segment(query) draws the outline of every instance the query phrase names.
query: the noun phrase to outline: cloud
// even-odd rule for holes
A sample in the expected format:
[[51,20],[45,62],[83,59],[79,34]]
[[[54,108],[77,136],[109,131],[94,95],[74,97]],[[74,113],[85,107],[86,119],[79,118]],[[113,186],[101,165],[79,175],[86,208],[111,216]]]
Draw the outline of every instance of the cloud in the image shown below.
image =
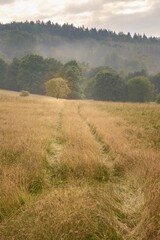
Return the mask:
[[67,4],[66,5],[64,8],[64,13],[67,14],[78,14],[86,12],[100,11],[104,12],[102,11],[107,8],[108,12],[112,11],[112,9],[119,8],[122,6],[126,7],[127,6],[133,7],[137,5],[135,4],[142,4],[146,3],[146,1],[138,0],[111,0],[105,1],[107,0],[101,0],[93,1],[90,0],[80,3],[71,2]]
[[103,6],[104,6],[106,1],[104,0],[98,0],[100,1],[92,2],[94,1],[89,1],[81,3],[70,3],[65,6],[64,10],[64,14],[78,14],[86,12],[90,12],[97,11],[101,10]]
[[[146,1],[146,6],[141,5],[139,8],[137,5],[136,11],[131,13],[132,7],[129,12],[129,10],[125,11],[121,11],[117,9],[119,11],[115,11],[115,14],[111,14],[109,18],[108,18],[104,16],[103,21],[104,22],[100,21],[99,23],[99,27],[103,25],[106,28],[117,31],[131,32],[132,34],[137,33],[144,34],[144,33],[148,35],[148,36],[152,35],[156,36],[160,36],[160,31],[158,27],[157,28],[157,23],[160,22],[160,13],[159,15],[160,9],[160,2],[155,0],[151,1]],[[92,19],[92,25],[96,24],[97,20],[96,23],[92,17]]]
[[17,0],[0,0],[0,5],[4,5],[12,3],[16,1]]
[[0,22],[21,21],[30,20],[38,20],[38,19],[46,21],[50,19],[50,20],[54,22],[59,22],[61,25],[65,22],[72,23],[76,26],[95,27],[100,28],[104,28],[119,32],[120,31],[129,32],[146,33],[149,35],[160,35],[160,31],[157,23],[160,21],[160,15],[159,17],[160,7],[160,0],[83,0],[75,2],[74,0],[58,0],[60,1],[52,0],[0,0]]
[[[127,32],[135,33],[136,32],[141,34],[145,33],[148,35],[156,35],[156,36],[160,35],[160,31],[157,24],[160,20],[159,9],[160,11],[160,2],[157,0],[136,0],[132,1],[128,0],[98,0],[94,2],[90,0],[82,3],[72,3],[66,4],[65,9],[64,7],[63,13],[69,21],[77,24],[84,25],[89,27],[106,28],[118,32],[122,31],[126,33]],[[75,19],[75,21],[72,20]]]

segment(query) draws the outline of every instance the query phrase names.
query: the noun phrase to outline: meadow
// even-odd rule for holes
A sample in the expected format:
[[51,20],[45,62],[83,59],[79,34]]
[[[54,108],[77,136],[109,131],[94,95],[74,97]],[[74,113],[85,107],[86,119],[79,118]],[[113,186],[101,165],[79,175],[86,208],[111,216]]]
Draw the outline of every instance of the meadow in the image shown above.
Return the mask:
[[138,104],[88,101],[80,100],[63,100],[33,95],[26,97],[20,97],[19,93],[0,90],[0,240],[106,240],[160,240],[160,105],[153,103]]

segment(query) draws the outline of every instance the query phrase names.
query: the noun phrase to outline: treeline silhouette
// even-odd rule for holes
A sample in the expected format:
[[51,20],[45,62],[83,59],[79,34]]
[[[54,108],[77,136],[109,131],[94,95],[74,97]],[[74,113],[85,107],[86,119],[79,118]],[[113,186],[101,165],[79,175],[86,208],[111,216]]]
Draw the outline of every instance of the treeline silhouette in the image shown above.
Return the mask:
[[36,34],[43,33],[50,33],[48,34],[59,36],[70,39],[80,39],[91,38],[95,40],[102,41],[108,41],[106,40],[112,41],[133,42],[156,43],[160,43],[160,39],[156,37],[150,36],[152,37],[147,37],[144,33],[143,35],[135,33],[132,37],[129,31],[127,34],[126,34],[122,32],[117,33],[113,31],[105,29],[87,28],[83,27],[85,26],[76,27],[72,24],[64,23],[66,24],[61,25],[57,23],[54,23],[50,21],[45,22],[38,20],[37,21],[15,22],[8,23],[6,24],[0,23],[0,31],[24,31],[30,33]]
[[134,34],[132,37],[130,33],[126,34],[120,32],[119,34],[109,30],[92,28],[88,29],[83,26],[79,27],[75,27],[74,25],[65,23],[66,24],[61,25],[57,23],[52,23],[51,21],[45,22],[39,20],[35,22],[14,22],[6,24],[0,24],[0,58],[9,63],[15,58],[21,58],[29,54],[36,54],[44,57],[45,58],[54,58],[62,62],[63,64],[74,59],[79,62],[83,62],[87,64],[91,67],[107,66],[118,72],[123,72],[126,74],[144,69],[148,71],[152,76],[160,72],[160,39],[153,37],[148,37],[145,35]]

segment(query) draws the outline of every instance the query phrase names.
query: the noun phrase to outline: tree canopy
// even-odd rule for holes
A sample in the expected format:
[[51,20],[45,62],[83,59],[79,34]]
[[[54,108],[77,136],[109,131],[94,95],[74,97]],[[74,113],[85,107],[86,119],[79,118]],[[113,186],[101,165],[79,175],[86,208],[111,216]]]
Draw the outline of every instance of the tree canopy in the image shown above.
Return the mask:
[[153,86],[147,77],[142,76],[138,76],[131,79],[127,82],[127,88],[128,100],[132,102],[141,102],[150,101],[152,97],[153,91]]
[[6,73],[7,71],[7,65],[3,59],[0,59],[0,88],[5,88]]
[[42,85],[41,85],[43,78],[45,74],[45,67],[43,57],[36,55],[31,54],[33,55],[28,55],[22,58],[20,62],[18,75],[17,80],[20,87],[20,88],[24,89],[33,93],[43,93]]
[[68,86],[67,81],[62,78],[55,78],[51,79],[45,83],[46,94],[49,96],[55,97],[58,98],[67,98],[67,97],[71,91],[70,90]]
[[[93,28],[89,29],[84,27],[85,26],[77,27],[76,27],[72,24],[64,23],[63,25],[56,23],[51,22],[50,20],[46,22],[38,20],[35,22],[31,21],[21,22],[15,22],[4,24],[0,23],[0,31],[4,31],[6,32],[10,30],[11,30],[12,33],[17,35],[17,32],[22,31],[23,34],[30,33],[35,33],[37,34],[45,32],[55,35],[63,36],[70,39],[77,39],[92,38],[99,41],[103,41],[107,39],[113,39],[118,40],[124,42],[158,42],[159,40],[158,38],[154,37],[148,37],[145,35],[136,34],[136,32],[133,37],[132,37],[130,33],[124,34],[126,33],[121,32],[117,33],[113,31],[105,29],[99,29]],[[26,38],[26,36],[23,37]],[[15,39],[12,40],[15,41]]]
[[158,94],[160,94],[160,73],[156,74],[154,77],[153,76],[151,80],[155,88],[155,92],[156,96]]
[[19,71],[20,60],[16,58],[14,58],[12,62],[9,64],[6,72],[6,76],[5,87],[7,89],[14,90],[16,90],[14,91],[19,90],[19,88],[17,82],[18,71]]
[[[41,56],[33,54],[29,54],[22,58],[14,58],[11,62],[7,62],[0,58],[0,88],[19,91],[24,90],[31,92],[29,93],[45,94],[45,83],[49,80],[57,78],[62,78],[67,81],[67,85],[70,90],[66,97],[70,99],[77,99],[86,98],[105,101],[125,101],[142,102],[156,99],[156,97],[160,92],[160,77],[158,73],[154,76],[149,76],[145,70],[143,70],[136,72],[132,72],[127,75],[122,71],[120,72],[113,70],[111,67],[105,66],[90,68],[89,65],[72,60],[65,63],[65,64],[53,58],[44,58]],[[153,98],[151,97],[153,92]]]
[[68,81],[68,85],[71,91],[70,95],[69,96],[70,98],[77,99],[81,98],[81,90],[80,85],[82,78],[82,73],[80,68],[77,62],[75,61],[69,61],[69,62],[65,64],[62,70],[62,76]]
[[98,100],[113,101],[119,101],[123,100],[124,92],[124,83],[120,76],[117,74],[111,72],[105,71],[100,71],[96,76],[94,86],[93,95],[94,99]]

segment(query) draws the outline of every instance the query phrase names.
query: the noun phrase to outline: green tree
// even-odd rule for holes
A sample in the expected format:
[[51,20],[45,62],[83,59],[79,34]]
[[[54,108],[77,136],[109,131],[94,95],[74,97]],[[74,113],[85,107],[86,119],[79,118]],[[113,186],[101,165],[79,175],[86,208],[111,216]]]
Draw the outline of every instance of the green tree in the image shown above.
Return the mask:
[[82,74],[81,70],[76,61],[71,61],[67,63],[66,63],[63,68],[62,71],[62,76],[68,81],[68,85],[71,91],[68,98],[77,99],[81,98],[81,90],[80,85],[82,78]]
[[151,80],[155,88],[155,94],[159,94],[160,92],[160,73],[159,73],[153,77],[152,80]]
[[57,76],[59,71],[60,71],[63,66],[63,64],[61,62],[56,60],[57,59],[51,58],[46,58],[45,60],[44,58],[45,70],[46,71],[45,78],[47,80],[53,78]]
[[19,73],[18,71],[17,81],[20,89],[24,89],[32,93],[40,93],[40,94],[44,92],[43,88],[45,75],[46,73],[45,69],[46,70],[43,57],[36,55],[30,54],[32,55],[27,55],[21,59],[19,67]]
[[66,97],[70,94],[70,90],[68,86],[67,81],[62,78],[54,78],[50,80],[45,83],[46,94],[49,96],[55,97],[58,98],[68,98]]
[[93,79],[89,81],[85,87],[84,92],[85,98],[88,99],[92,99],[94,94],[94,91],[95,79]]
[[153,93],[153,86],[147,77],[142,76],[137,77],[139,76],[133,78],[129,80],[128,79],[127,86],[127,99],[132,102],[143,102],[151,100]]
[[0,88],[5,88],[6,75],[7,71],[7,67],[8,67],[4,60],[2,59],[0,59]]
[[128,73],[127,77],[125,78],[128,80],[138,76],[138,77],[141,76],[145,77],[143,76],[147,77],[147,71],[144,69],[140,70],[142,71],[137,71],[132,73]]
[[100,72],[105,71],[115,73],[115,71],[111,68],[107,66],[98,66],[100,67],[96,67],[89,69],[86,75],[87,78],[90,79],[94,79],[92,78],[96,77],[96,75]]
[[94,89],[93,94],[94,99],[98,100],[109,101],[122,101],[124,98],[124,83],[120,76],[117,74],[111,72],[105,71],[100,71],[97,75],[95,79]]
[[19,68],[19,64],[20,60],[16,58],[14,58],[11,64],[8,66],[7,71],[6,77],[5,88],[11,90],[18,90],[17,81],[17,77]]
[[77,62],[78,61],[72,60],[70,61],[65,64],[65,69],[66,67],[70,67],[70,66],[78,68],[81,73],[81,69]]

